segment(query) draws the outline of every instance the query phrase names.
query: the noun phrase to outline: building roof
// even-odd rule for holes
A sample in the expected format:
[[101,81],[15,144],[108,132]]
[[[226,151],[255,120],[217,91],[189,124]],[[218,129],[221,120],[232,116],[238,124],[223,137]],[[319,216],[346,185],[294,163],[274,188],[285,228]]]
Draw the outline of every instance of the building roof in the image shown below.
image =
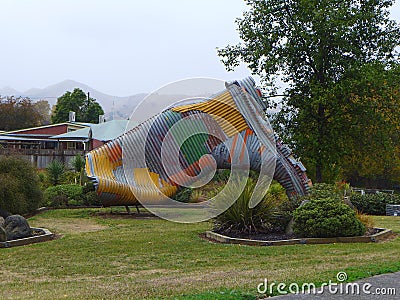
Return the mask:
[[62,123],[52,124],[40,126],[15,130],[3,132],[0,133],[3,134],[17,134],[21,132],[48,128],[60,126],[64,125],[73,126],[80,128],[90,127],[90,126],[94,125],[93,123],[73,122],[66,122]]
[[89,129],[89,127],[70,132],[58,135],[51,137],[53,139],[63,140],[67,141],[82,140],[88,139],[89,135],[89,130],[93,131],[92,132],[92,138],[101,141],[109,141],[115,139],[121,135],[125,132],[129,122],[128,120],[113,120],[105,122],[98,124],[93,124]]
[[38,141],[54,141],[46,137],[42,138],[37,138],[33,139],[28,137],[15,136],[9,135],[4,135],[0,134],[0,142],[14,141],[31,142],[33,141],[31,140]]

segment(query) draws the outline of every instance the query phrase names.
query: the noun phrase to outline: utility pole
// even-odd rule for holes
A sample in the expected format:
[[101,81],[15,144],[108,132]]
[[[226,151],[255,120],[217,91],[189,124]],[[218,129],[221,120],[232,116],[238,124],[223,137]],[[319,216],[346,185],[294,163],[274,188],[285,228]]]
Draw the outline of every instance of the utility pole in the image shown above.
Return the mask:
[[112,118],[114,121],[115,113],[114,115],[115,110],[113,109],[115,109],[114,104],[115,106],[115,100],[113,99],[112,114]]

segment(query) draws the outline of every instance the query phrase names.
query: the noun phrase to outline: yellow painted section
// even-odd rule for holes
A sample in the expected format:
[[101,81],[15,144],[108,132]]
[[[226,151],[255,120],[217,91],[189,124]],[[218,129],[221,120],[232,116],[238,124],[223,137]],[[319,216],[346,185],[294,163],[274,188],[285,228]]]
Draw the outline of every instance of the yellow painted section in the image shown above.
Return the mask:
[[214,118],[224,131],[229,137],[248,128],[248,126],[245,120],[237,108],[231,95],[228,91],[223,93],[208,101],[199,103],[175,107],[170,110],[177,112],[184,112],[196,110],[204,112],[210,114]]
[[110,201],[110,204],[115,205],[134,205],[138,202],[134,194],[140,195],[140,199],[156,203],[163,199],[166,196],[170,197],[174,195],[178,188],[161,179],[158,173],[149,172],[147,168],[138,169],[134,169],[134,181],[136,185],[132,187],[133,191],[132,191],[130,186],[124,183],[117,181],[113,171],[122,163],[121,159],[114,163],[110,161],[108,153],[109,148],[103,146],[91,152],[92,158],[94,174],[91,174],[89,164],[89,160],[86,160],[86,168],[88,176],[93,176],[95,174],[99,178],[98,183],[97,192],[100,196],[103,193],[118,195],[118,199]]

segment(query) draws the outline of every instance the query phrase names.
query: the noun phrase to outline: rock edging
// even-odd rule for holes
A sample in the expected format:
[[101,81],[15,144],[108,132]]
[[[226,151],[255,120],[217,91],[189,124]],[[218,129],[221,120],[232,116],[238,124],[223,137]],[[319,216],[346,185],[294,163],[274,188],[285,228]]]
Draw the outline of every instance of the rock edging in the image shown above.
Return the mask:
[[48,241],[54,239],[55,235],[47,229],[43,228],[30,228],[35,232],[39,232],[40,234],[39,235],[35,235],[28,237],[19,239],[9,240],[4,242],[0,242],[0,248],[6,248],[25,245],[42,242]]
[[327,238],[300,238],[284,240],[270,241],[257,240],[240,238],[234,238],[210,231],[205,232],[205,236],[212,241],[228,244],[236,244],[254,246],[281,246],[286,245],[309,244],[320,244],[343,243],[364,243],[377,242],[382,241],[389,238],[395,234],[391,231],[393,230],[382,228],[374,228],[380,231],[378,233],[368,236],[343,237]]

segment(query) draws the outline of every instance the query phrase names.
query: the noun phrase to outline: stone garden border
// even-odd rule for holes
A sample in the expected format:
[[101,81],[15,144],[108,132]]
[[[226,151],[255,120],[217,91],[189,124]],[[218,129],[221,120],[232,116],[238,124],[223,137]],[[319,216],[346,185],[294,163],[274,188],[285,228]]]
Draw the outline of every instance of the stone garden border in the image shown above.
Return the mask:
[[382,241],[389,238],[395,234],[391,231],[393,230],[382,228],[374,228],[380,231],[378,233],[368,236],[343,237],[327,238],[300,238],[284,240],[268,241],[247,239],[239,238],[235,238],[216,233],[212,231],[208,231],[205,233],[205,237],[214,242],[229,244],[236,244],[254,246],[281,246],[286,245],[309,244],[321,244],[344,243],[362,243],[377,242]]
[[35,231],[41,233],[40,235],[37,235],[25,238],[6,241],[7,242],[0,242],[0,248],[7,248],[11,247],[20,246],[36,243],[48,241],[54,239],[55,235],[47,229],[43,228],[35,228],[31,227],[32,231]]

